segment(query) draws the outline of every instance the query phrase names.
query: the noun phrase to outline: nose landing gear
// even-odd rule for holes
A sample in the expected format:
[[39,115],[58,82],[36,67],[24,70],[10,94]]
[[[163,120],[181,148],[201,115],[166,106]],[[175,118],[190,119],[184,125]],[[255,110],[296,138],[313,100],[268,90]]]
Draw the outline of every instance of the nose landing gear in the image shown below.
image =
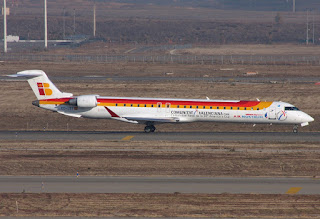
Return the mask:
[[293,133],[298,133],[298,125],[294,125],[293,129]]

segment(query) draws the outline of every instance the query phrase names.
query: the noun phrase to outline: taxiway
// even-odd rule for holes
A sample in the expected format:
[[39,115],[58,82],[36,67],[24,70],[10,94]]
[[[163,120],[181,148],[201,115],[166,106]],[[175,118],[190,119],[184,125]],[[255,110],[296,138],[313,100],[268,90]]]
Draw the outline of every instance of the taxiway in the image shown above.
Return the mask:
[[129,177],[95,176],[0,176],[0,193],[17,193],[21,192],[32,193],[44,192],[49,193],[136,193],[206,193],[210,194],[231,193],[244,193],[267,194],[293,194],[297,193],[302,194],[320,194],[320,183],[319,179],[307,178],[250,178],[228,177],[219,177],[215,178],[205,177]]
[[5,140],[76,140],[116,140],[151,141],[217,141],[226,142],[230,141],[245,142],[320,142],[320,134],[316,132],[303,132],[299,133],[281,132],[213,132],[215,133],[207,132],[159,132],[151,133],[118,131],[120,132],[107,131],[101,132],[103,131],[0,131],[0,139]]

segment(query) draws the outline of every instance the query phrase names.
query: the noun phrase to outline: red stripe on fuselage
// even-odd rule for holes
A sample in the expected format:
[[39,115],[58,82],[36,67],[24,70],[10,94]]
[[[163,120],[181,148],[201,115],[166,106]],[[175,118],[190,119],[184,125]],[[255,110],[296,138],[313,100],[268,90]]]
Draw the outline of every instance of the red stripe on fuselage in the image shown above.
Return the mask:
[[257,101],[248,101],[230,102],[200,101],[177,100],[164,100],[158,99],[160,100],[154,100],[150,99],[150,100],[129,99],[106,99],[98,98],[97,101],[101,103],[116,103],[137,104],[152,104],[163,103],[161,104],[169,103],[172,105],[188,105],[209,106],[216,106],[237,107],[250,107],[258,105],[261,102]]
[[[179,100],[163,100],[159,99],[155,100],[151,99],[142,100],[140,99],[125,99],[101,98],[97,98],[98,103],[117,103],[122,104],[120,103],[131,104],[155,104],[160,103],[164,104],[169,103],[172,105],[187,105],[208,106],[215,106],[236,107],[252,107],[257,105],[261,102],[257,101],[243,101],[233,102],[205,101],[201,101]],[[40,100],[46,102],[50,105],[50,102],[66,102],[75,97],[71,98],[66,98],[48,99]]]

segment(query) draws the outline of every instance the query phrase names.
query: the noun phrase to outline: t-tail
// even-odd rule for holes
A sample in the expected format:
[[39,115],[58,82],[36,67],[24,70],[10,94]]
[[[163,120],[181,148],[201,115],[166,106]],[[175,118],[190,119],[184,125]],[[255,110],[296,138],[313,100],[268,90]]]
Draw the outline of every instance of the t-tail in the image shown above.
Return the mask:
[[51,81],[47,76],[45,72],[41,70],[25,70],[13,75],[9,75],[7,76],[14,77],[23,77],[28,78],[28,82],[38,100],[51,99],[69,97],[73,96],[73,94],[71,93],[65,93],[60,91]]

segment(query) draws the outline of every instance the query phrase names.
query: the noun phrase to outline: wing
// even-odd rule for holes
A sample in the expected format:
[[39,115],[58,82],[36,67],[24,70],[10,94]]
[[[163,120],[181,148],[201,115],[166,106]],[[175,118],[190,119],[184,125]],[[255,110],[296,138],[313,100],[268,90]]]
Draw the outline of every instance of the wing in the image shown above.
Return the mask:
[[114,119],[125,122],[132,123],[144,123],[148,122],[165,123],[171,123],[178,122],[181,120],[177,117],[156,117],[149,115],[144,116],[126,115],[122,115],[120,116],[111,110],[107,107],[104,108],[110,113],[112,119]]
[[124,116],[122,117],[128,120],[135,121],[136,121],[140,123],[150,122],[163,123],[173,123],[178,122],[181,120],[177,117],[145,117],[128,116]]
[[67,113],[63,111],[56,111],[59,113],[64,115],[78,118],[82,117],[82,116],[78,114],[68,113]]

